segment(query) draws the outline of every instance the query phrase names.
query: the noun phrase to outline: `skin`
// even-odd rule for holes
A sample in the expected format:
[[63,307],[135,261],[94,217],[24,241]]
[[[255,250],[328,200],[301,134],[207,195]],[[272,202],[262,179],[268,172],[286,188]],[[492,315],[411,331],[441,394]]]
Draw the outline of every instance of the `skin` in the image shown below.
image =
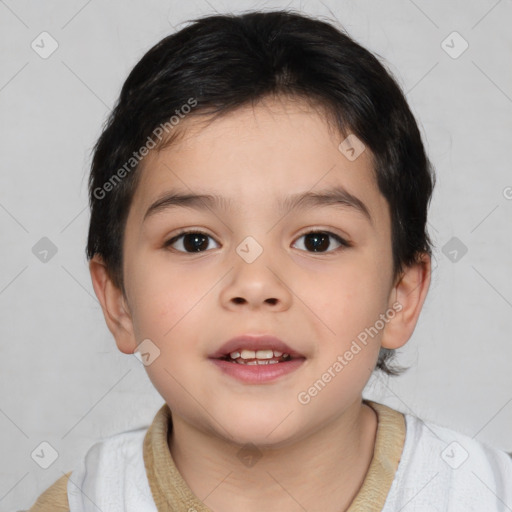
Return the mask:
[[[362,392],[376,364],[380,347],[395,349],[404,345],[413,333],[429,284],[430,260],[427,254],[397,277],[393,273],[389,206],[376,185],[368,149],[352,162],[337,147],[344,138],[332,130],[318,111],[296,101],[275,98],[236,111],[207,125],[194,118],[183,121],[184,136],[167,148],[147,156],[126,224],[123,250],[126,297],[113,284],[99,256],[89,262],[93,285],[119,350],[130,355],[141,341],[149,338],[161,353],[145,370],[173,413],[173,429],[167,443],[178,469],[194,493],[212,510],[223,511],[337,511],[346,510],[361,486],[372,458],[377,424],[375,412],[362,402]],[[222,373],[207,357],[227,340],[243,333],[276,335],[307,358],[299,369],[273,382],[258,385],[242,383]],[[297,394],[308,389],[349,347],[358,334],[374,324],[397,300],[403,308],[306,406],[298,402]],[[372,221],[354,207],[327,206],[279,211],[277,201],[290,194],[321,190],[332,185],[342,186],[366,205]],[[172,190],[221,194],[234,202],[229,210],[165,209],[143,221],[146,210],[163,192]],[[183,227],[207,232],[203,252],[184,252],[183,237],[170,246],[164,246]],[[304,233],[329,231],[349,241],[350,247],[340,246],[333,237],[324,252],[315,252]],[[245,262],[235,249],[249,235],[263,247],[263,253],[252,263]],[[248,442],[256,446],[261,457],[251,468],[242,464],[236,453]]]

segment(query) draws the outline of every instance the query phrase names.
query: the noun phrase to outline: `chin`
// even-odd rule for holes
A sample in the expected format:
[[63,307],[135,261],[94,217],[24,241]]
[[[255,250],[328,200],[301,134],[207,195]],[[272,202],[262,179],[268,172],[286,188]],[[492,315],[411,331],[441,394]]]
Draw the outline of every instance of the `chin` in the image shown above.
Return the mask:
[[[271,411],[263,411],[259,408],[253,410],[245,410],[231,411],[223,425],[227,431],[231,434],[229,441],[241,446],[251,444],[263,448],[277,448],[292,443],[299,433],[298,431],[297,418],[292,418],[295,414],[282,408],[277,414],[275,410]],[[226,433],[222,431],[218,433],[224,436]]]

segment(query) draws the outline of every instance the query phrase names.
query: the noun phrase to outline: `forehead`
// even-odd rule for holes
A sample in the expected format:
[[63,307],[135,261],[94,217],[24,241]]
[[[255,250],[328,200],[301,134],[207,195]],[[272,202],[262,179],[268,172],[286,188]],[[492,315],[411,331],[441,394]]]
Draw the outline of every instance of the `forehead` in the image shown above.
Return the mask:
[[263,101],[254,106],[243,107],[213,121],[195,116],[184,120],[178,127],[183,130],[177,140],[161,151],[151,151],[138,171],[141,175],[132,204],[138,218],[142,220],[151,204],[167,191],[172,190],[182,193],[209,193],[224,197],[232,209],[247,207],[263,202],[267,208],[280,207],[287,203],[284,197],[309,191],[314,192],[331,187],[342,186],[348,193],[361,200],[375,216],[387,205],[376,184],[371,153],[366,149],[353,161],[339,147],[345,137],[332,128],[322,111],[304,102],[281,98]]

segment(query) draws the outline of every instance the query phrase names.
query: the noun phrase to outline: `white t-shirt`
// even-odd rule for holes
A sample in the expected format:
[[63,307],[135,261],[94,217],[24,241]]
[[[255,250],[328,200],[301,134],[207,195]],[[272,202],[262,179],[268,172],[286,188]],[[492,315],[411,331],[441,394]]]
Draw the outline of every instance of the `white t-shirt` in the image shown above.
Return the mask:
[[[427,422],[405,413],[406,431],[405,443],[399,464],[382,512],[512,512],[512,458],[504,452],[492,448],[459,432]],[[121,433],[107,438],[91,447],[77,469],[73,471],[67,485],[68,501],[72,512],[157,512],[145,470],[143,455],[143,441],[148,427]]]
[[401,459],[382,512],[448,512],[512,512],[512,458],[504,452],[492,448],[464,434],[422,420],[406,413],[406,437]]

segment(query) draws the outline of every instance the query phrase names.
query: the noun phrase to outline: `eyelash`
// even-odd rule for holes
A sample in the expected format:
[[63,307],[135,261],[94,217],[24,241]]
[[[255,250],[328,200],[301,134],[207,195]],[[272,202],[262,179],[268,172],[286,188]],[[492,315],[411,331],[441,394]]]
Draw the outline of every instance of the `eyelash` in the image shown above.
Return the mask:
[[[336,240],[341,246],[332,250],[315,252],[313,251],[304,251],[314,254],[325,254],[352,247],[352,243],[337,235],[329,231],[318,229],[320,230],[312,230],[301,234],[297,239],[297,240],[309,234],[323,234],[328,235]],[[190,234],[196,234],[213,239],[212,236],[198,229],[194,229],[190,230],[185,230],[181,231],[170,239],[164,242],[164,248],[170,247],[174,243],[185,235]],[[178,250],[171,248],[173,251],[185,254],[194,254],[200,252],[205,252],[208,250],[191,252]]]

